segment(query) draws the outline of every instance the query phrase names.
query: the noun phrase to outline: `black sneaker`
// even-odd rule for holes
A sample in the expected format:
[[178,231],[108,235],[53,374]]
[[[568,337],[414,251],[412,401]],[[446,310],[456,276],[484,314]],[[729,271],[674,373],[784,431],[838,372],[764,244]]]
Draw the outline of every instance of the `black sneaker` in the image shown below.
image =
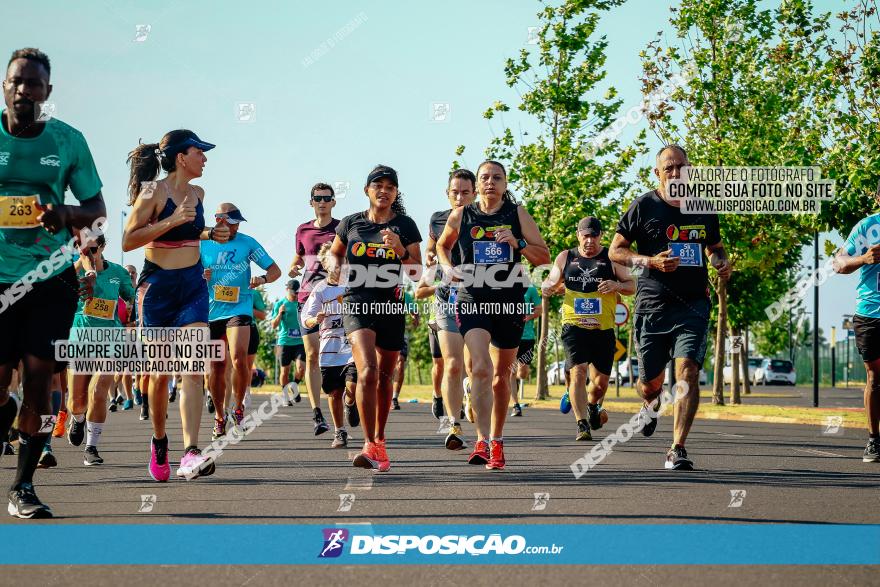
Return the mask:
[[85,419],[81,422],[77,422],[75,418],[71,416],[71,424],[68,430],[67,436],[69,443],[73,446],[80,446],[84,440],[86,428],[86,423]]
[[336,431],[334,439],[331,444],[331,448],[342,448],[347,447],[348,434],[346,430],[341,429]]
[[587,407],[589,426],[592,430],[597,430],[602,428],[602,424],[600,414],[599,406],[596,404],[589,404],[588,402]]
[[659,400],[656,413],[645,404],[644,403],[639,413],[641,419],[644,424],[641,431],[642,435],[646,437],[649,437],[653,435],[656,429],[659,418]]
[[111,401],[109,406],[108,409],[109,412],[115,412],[119,409],[118,408],[117,404],[113,401]]
[[317,436],[322,434],[330,430],[330,428],[323,416],[315,416],[314,419],[314,435]]
[[139,418],[142,422],[143,421],[149,420],[150,416],[149,415],[149,406],[145,403],[141,404],[141,409]]
[[586,420],[581,420],[577,422],[578,431],[576,437],[576,441],[591,441],[592,439],[590,427]]
[[209,395],[208,394],[206,401],[206,406],[208,413],[213,414],[215,411],[215,407],[211,396]]
[[682,470],[693,470],[693,462],[688,458],[686,450],[680,446],[675,446],[666,453],[665,469]]
[[350,404],[344,403],[344,416],[349,426],[353,428],[358,426],[360,422],[359,413],[355,404]]
[[515,403],[512,410],[511,415],[513,417],[522,417],[522,409],[520,405],[521,404]]
[[392,409],[395,410],[400,410],[401,408],[398,399],[393,397],[392,400]]
[[96,447],[92,446],[86,446],[84,453],[84,460],[83,462],[85,466],[99,465],[104,463],[103,459],[99,454]]
[[435,419],[441,419],[445,414],[442,397],[433,397],[432,402],[432,413]]
[[176,388],[172,389],[169,393],[168,401],[171,403],[175,402],[175,401],[177,397],[177,392]]
[[21,483],[18,488],[10,491],[8,495],[9,500],[8,513],[12,516],[23,519],[41,519],[52,518],[53,516],[50,508],[39,500],[34,491],[33,485],[29,483]]
[[54,467],[58,464],[57,460],[53,454],[50,447],[46,446],[43,450],[40,458],[37,465],[37,468],[45,469]]
[[463,408],[460,411],[460,416],[459,420],[464,420],[465,418],[465,412]]
[[869,438],[863,456],[863,462],[880,462],[880,439]]
[[6,442],[2,444],[2,451],[0,451],[0,454],[4,455],[11,456],[16,454],[14,446],[10,443]]

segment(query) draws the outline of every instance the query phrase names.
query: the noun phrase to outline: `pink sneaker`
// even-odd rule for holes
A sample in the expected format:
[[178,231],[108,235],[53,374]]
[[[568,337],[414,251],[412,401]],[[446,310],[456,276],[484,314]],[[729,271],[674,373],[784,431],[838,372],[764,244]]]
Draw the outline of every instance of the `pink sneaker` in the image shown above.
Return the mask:
[[180,465],[176,472],[177,477],[185,477],[188,481],[202,476],[208,476],[214,473],[215,469],[213,461],[209,461],[201,452],[198,448],[190,448],[181,460]]
[[364,448],[353,460],[353,466],[369,469],[379,469],[380,465],[380,459],[378,453],[377,445],[373,442],[365,441]]
[[170,476],[170,466],[168,460],[167,437],[166,442],[164,447],[158,447],[155,439],[151,439],[151,456],[148,468],[148,472],[153,479],[158,482],[167,482]]
[[386,451],[385,439],[375,442],[376,448],[376,455],[379,461],[378,468],[378,472],[386,472],[391,469],[391,464]]

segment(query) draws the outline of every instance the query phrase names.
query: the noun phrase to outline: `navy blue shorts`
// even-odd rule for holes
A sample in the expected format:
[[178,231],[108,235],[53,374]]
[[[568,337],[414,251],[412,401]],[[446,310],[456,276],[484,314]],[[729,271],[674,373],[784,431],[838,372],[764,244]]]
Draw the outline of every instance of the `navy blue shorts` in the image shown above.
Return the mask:
[[207,283],[203,276],[203,266],[200,262],[188,268],[174,269],[163,269],[146,260],[138,289],[138,313],[140,317],[140,325],[146,327],[181,327],[194,323],[208,323],[209,313],[209,297]]

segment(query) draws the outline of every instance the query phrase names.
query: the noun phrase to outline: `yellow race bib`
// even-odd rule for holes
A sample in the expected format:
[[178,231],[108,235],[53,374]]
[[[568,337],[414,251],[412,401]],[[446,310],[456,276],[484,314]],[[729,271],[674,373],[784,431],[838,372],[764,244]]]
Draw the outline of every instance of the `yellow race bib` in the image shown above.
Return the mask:
[[28,196],[0,196],[0,228],[9,228],[13,229],[26,228],[32,228],[40,226],[37,217],[42,213],[37,206],[40,202],[38,195],[30,195]]
[[239,287],[235,286],[214,285],[214,301],[220,302],[237,303],[239,300]]
[[108,320],[113,320],[117,301],[98,298],[92,298],[86,302],[83,310],[83,314],[90,317]]

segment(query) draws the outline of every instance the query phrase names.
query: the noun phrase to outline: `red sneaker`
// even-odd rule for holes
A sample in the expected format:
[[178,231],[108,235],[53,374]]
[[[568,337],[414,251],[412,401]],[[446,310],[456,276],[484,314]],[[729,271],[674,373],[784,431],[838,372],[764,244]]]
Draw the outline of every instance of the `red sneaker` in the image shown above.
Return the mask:
[[474,449],[468,459],[468,463],[476,465],[488,463],[490,457],[488,443],[484,440],[478,440],[475,444]]
[[391,464],[386,451],[386,447],[385,440],[381,440],[375,442],[376,450],[376,455],[379,461],[378,471],[382,472],[386,472],[391,469]]
[[379,469],[380,465],[380,460],[376,444],[372,442],[366,441],[363,450],[353,459],[352,466],[368,469]]
[[52,436],[55,438],[60,438],[64,436],[65,430],[65,426],[68,415],[67,410],[62,410],[58,413],[55,426],[53,430]]
[[489,455],[489,458],[485,468],[489,469],[502,470],[505,465],[505,460],[503,450],[503,442],[501,441],[492,440],[490,444]]

